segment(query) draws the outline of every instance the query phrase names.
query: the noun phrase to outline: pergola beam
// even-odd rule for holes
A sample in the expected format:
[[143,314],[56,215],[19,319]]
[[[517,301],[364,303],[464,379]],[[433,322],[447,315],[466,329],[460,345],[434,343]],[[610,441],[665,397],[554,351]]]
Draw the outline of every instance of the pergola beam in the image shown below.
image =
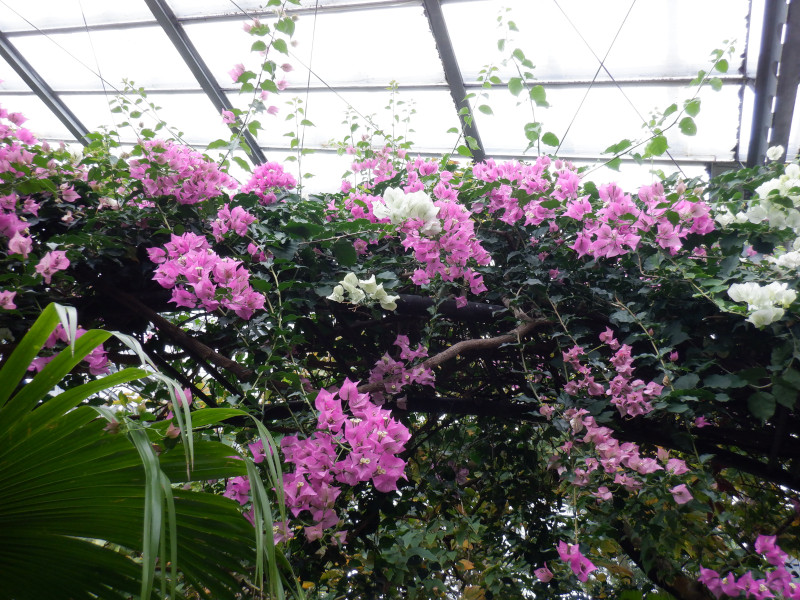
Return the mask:
[[464,137],[474,139],[478,148],[471,148],[474,162],[481,162],[485,160],[485,152],[467,96],[467,92],[461,72],[447,28],[439,0],[423,0],[424,11],[428,19],[438,52],[441,59],[446,81],[449,87],[451,96],[456,106],[461,124]]
[[[232,105],[186,33],[183,27],[174,13],[164,0],[145,0],[152,13],[195,77],[203,90],[216,109],[220,113],[224,110],[232,110]],[[253,164],[258,165],[265,163],[266,159],[255,138],[244,128],[240,134],[248,148],[247,154]]]
[[0,32],[0,54],[4,58],[31,89],[56,116],[76,139],[84,145],[88,145],[88,130],[39,74],[11,43],[3,32]]
[[[786,0],[766,0],[760,50],[756,76],[753,120],[747,158],[747,166],[763,165],[770,142],[770,133],[773,123],[773,100],[778,92],[779,65],[782,54],[782,34],[788,11]],[[780,69],[782,75],[787,69]]]
[[793,114],[800,78],[800,6],[797,1],[789,5],[780,63],[771,133],[769,146],[781,146],[788,149],[789,138],[791,130]]

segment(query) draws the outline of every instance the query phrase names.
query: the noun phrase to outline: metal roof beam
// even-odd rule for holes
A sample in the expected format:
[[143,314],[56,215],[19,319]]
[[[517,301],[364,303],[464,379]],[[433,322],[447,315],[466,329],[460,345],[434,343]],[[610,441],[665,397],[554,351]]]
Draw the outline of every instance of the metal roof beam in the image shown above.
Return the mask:
[[789,5],[779,69],[775,102],[769,146],[782,146],[785,150],[788,146],[793,114],[798,88],[800,84],[800,3],[796,1]]
[[[151,11],[190,69],[205,93],[220,114],[224,110],[232,110],[232,105],[184,30],[174,13],[164,0],[144,0]],[[265,163],[266,158],[254,137],[246,129],[239,132],[249,149],[247,154],[253,164],[258,165]]]
[[0,54],[4,58],[31,89],[58,118],[76,139],[84,145],[88,144],[87,134],[88,130],[52,89],[47,83],[10,42],[4,33],[0,32]]
[[773,102],[778,90],[778,66],[781,58],[783,25],[786,23],[788,10],[786,0],[766,0],[765,4],[764,21],[756,76],[753,120],[747,158],[747,166],[752,166],[764,164],[770,138],[770,131],[773,121]]
[[467,92],[457,59],[451,42],[439,0],[423,0],[424,10],[430,24],[431,29],[442,63],[446,80],[450,89],[451,96],[458,110],[458,115],[461,122],[463,136],[475,139],[477,149],[471,149],[474,162],[481,162],[485,160],[485,152],[467,96]]

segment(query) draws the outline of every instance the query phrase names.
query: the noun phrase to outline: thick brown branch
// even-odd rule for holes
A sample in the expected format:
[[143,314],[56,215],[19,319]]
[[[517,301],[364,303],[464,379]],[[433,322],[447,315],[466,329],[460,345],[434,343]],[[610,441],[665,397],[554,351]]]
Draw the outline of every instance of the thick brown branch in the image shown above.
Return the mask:
[[131,310],[146,317],[153,325],[168,337],[177,345],[185,349],[196,357],[228,371],[243,381],[249,380],[254,376],[254,372],[242,366],[236,362],[218,353],[209,347],[190,336],[179,327],[170,322],[128,293],[109,287],[104,287],[104,292]]
[[[467,352],[484,351],[498,348],[505,344],[509,344],[517,342],[522,338],[541,326],[552,324],[548,319],[542,318],[523,323],[508,333],[490,338],[480,338],[461,341],[422,362],[424,367],[432,369]],[[381,381],[361,385],[358,389],[361,393],[377,391],[383,389],[385,382]]]

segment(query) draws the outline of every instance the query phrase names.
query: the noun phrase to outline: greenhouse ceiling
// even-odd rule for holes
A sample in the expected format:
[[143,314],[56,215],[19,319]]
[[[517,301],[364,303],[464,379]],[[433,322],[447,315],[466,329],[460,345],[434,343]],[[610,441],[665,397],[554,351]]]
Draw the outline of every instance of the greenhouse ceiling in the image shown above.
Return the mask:
[[[413,140],[411,155],[442,155],[464,145],[465,136],[472,138],[475,158],[520,159],[551,152],[613,180],[641,183],[654,170],[697,175],[739,164],[763,161],[767,147],[781,144],[793,158],[800,147],[800,128],[792,120],[800,71],[799,2],[766,0],[301,0],[299,6],[284,2],[283,10],[297,18],[288,55],[270,58],[286,65],[285,89],[270,99],[277,113],[261,119],[264,129],[246,137],[252,162],[279,161],[298,154],[289,132],[315,153],[301,155],[300,171],[315,174],[306,186],[310,192],[336,188],[350,160],[340,152],[353,120],[361,125],[356,136],[375,128]],[[202,151],[214,140],[231,136],[220,112],[248,104],[229,73],[238,62],[255,69],[261,61],[242,25],[255,19],[275,25],[277,9],[252,0],[0,0],[0,105],[26,115],[27,125],[40,139],[75,144],[99,127],[117,131],[123,144],[134,144],[137,132],[119,126],[120,114],[112,112],[110,102],[121,94],[134,98],[124,81],[146,90],[147,98],[182,141]],[[660,119],[672,103],[679,108],[660,123],[669,141],[669,151],[638,163],[632,154],[644,154],[654,130],[646,123]],[[539,103],[529,99],[531,84],[520,91],[511,81],[520,75],[515,53],[533,63]],[[539,121],[556,145],[528,144],[525,125]],[[632,141],[615,173],[602,166],[616,155],[603,152],[624,139]],[[300,104],[312,126],[298,126],[290,116]],[[683,120],[697,108],[696,131]],[[155,116],[142,115],[143,128]]]

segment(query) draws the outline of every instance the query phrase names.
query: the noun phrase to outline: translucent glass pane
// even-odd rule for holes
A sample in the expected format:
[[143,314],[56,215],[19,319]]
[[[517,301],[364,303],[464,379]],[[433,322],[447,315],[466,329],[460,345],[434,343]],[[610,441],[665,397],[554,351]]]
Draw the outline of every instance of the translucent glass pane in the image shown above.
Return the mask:
[[69,131],[38,97],[31,93],[26,95],[18,94],[4,95],[0,94],[0,106],[10,112],[20,112],[29,120],[23,125],[35,134],[37,138],[41,139],[70,141],[75,139]]
[[[237,0],[235,7],[229,0],[167,0],[169,4],[178,17],[188,17],[212,14],[225,14],[240,13],[237,7],[248,13],[261,11],[266,3],[264,0]],[[301,0],[299,8],[312,9],[318,4],[321,10],[331,7],[344,8],[352,6],[357,7],[364,4],[376,4],[380,2],[393,5],[402,4],[420,4],[420,0],[408,0],[404,2],[399,0],[340,0]],[[287,3],[287,10],[291,11],[297,7]]]
[[6,33],[58,27],[93,25],[148,21],[155,21],[144,0],[129,0],[112,2],[108,0],[37,0],[33,3],[29,0],[3,0],[8,9],[0,10],[0,29]]
[[792,122],[791,132],[789,138],[789,142],[787,146],[787,160],[791,161],[797,158],[800,154],[800,94],[796,98]]
[[[294,119],[287,121],[286,117],[293,112],[292,106],[294,95],[284,93],[279,96],[271,96],[268,101],[280,111],[275,116],[261,115],[256,117],[264,127],[258,138],[260,146],[288,146],[290,138],[284,134],[291,133],[303,137],[308,147],[322,147],[345,139],[351,132],[351,125],[356,124],[359,128],[352,134],[358,140],[378,129],[394,137],[401,136],[414,143],[413,148],[419,151],[435,150],[441,152],[452,150],[457,138],[456,134],[448,134],[447,129],[459,126],[456,112],[448,92],[433,90],[405,91],[401,88],[395,97],[395,112],[390,108],[391,94],[386,91],[376,90],[368,92],[343,92],[338,95],[331,92],[314,92],[298,95],[306,118],[316,126],[297,129]],[[383,146],[382,135],[375,135],[375,145]],[[231,94],[231,101],[236,105],[239,99]],[[396,122],[392,115],[399,117]]]
[[[506,36],[507,31],[496,26],[501,8],[498,2],[451,3],[443,6],[450,34],[465,80],[474,80],[487,63],[499,66],[503,80],[515,74],[510,67],[502,67],[502,61],[515,48],[520,48],[536,67],[534,73],[538,79],[592,79],[599,65],[598,57],[603,58],[611,47],[605,65],[615,78],[636,77],[657,77],[695,75],[698,69],[707,67],[710,50],[722,47],[724,40],[738,40],[736,47],[740,52],[744,49],[748,0],[651,0],[635,4],[615,42],[615,37],[630,7],[629,2],[599,2],[595,0],[578,0],[562,3],[566,16],[553,1],[510,0],[502,4],[511,10],[503,15],[515,22],[519,30],[508,43],[506,55],[498,51],[498,40]],[[602,71],[599,78],[609,78]]]
[[[275,52],[269,56],[277,62],[290,64],[294,70],[283,75],[291,87],[307,87],[309,65],[312,71],[311,86],[323,85],[372,84],[385,86],[394,80],[403,84],[444,83],[444,74],[429,27],[421,7],[406,7],[330,13],[320,12],[315,21],[312,14],[303,15],[298,19],[289,57]],[[242,63],[249,69],[256,69],[264,57],[250,52],[250,47],[256,39],[242,31],[243,20],[185,24],[185,29],[221,85],[230,87],[231,79],[227,72],[236,64]],[[387,33],[400,31],[414,42],[404,45],[401,52],[394,44],[387,43]],[[358,35],[342,34],[357,31]]]
[[[656,172],[660,171],[668,175],[679,171],[673,162],[655,161],[640,165],[633,162],[623,162],[618,172],[606,167],[600,167],[593,163],[584,163],[580,161],[574,161],[575,166],[589,166],[582,178],[600,185],[614,182],[627,192],[633,194],[637,193],[640,187],[654,183],[660,180]],[[707,179],[707,172],[705,167],[700,165],[682,165],[681,170],[685,179],[696,177]]]
[[[553,87],[547,90],[548,100],[552,108],[535,110],[535,120],[544,123],[544,130],[554,133],[562,142],[560,154],[574,156],[597,156],[609,146],[623,139],[642,140],[646,138],[641,116],[647,118],[653,109],[663,110],[676,101],[682,107],[683,100],[691,97],[691,89],[675,86],[649,85],[623,88],[634,109],[615,87],[598,87],[591,89],[582,107],[578,110],[586,91],[585,87]],[[697,135],[690,137],[680,134],[677,125],[672,126],[668,135],[672,156],[718,160],[731,160],[731,150],[736,142],[739,103],[737,86],[726,86],[720,91],[701,94],[701,111],[697,118]],[[524,133],[524,125],[532,120],[530,105],[526,103],[516,107],[516,100],[505,91],[497,90],[489,93],[489,103],[495,115],[489,116],[478,113],[476,120],[478,128],[488,153],[514,154],[522,151],[528,145]],[[665,127],[675,121],[676,114],[666,120]]]
[[[175,132],[183,132],[182,140],[191,145],[204,145],[213,140],[229,136],[229,131],[204,94],[159,94],[155,93],[148,96],[148,100],[160,107],[156,114]],[[135,141],[135,134],[128,128],[120,128],[118,124],[124,120],[122,114],[111,113],[107,99],[101,95],[69,95],[64,97],[65,102],[82,122],[91,130],[97,129],[104,126],[118,131],[124,141],[131,142]],[[150,114],[146,113],[136,121],[147,128],[153,128],[158,120]],[[165,133],[162,137],[168,137]]]
[[121,89],[123,79],[127,79],[147,88],[164,87],[197,87],[197,82],[171,42],[160,27],[144,27],[51,35],[48,39],[40,35],[33,35],[14,38],[13,43],[54,90],[73,90],[77,89],[102,90],[101,75],[112,89]]
[[0,56],[0,90],[19,91],[29,91],[29,88],[13,68]]

